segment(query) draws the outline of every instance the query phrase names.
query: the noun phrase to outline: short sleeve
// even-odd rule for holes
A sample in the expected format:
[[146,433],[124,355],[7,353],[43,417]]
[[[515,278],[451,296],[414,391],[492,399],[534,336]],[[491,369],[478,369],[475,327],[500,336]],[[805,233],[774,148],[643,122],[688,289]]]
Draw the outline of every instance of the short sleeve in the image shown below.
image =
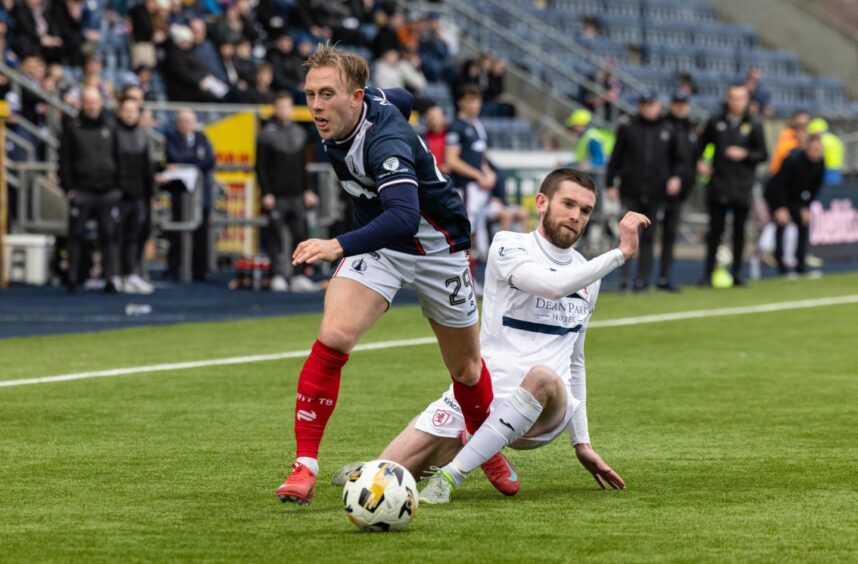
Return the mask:
[[514,272],[523,264],[533,261],[529,251],[520,238],[515,236],[511,233],[500,232],[495,237],[489,251],[488,268],[495,273],[498,279],[504,280],[509,283]]
[[457,127],[455,123],[448,130],[446,135],[445,140],[447,146],[461,146],[461,134]]
[[377,190],[380,191],[386,187],[401,184],[413,184],[416,188],[418,184],[414,163],[415,159],[413,150],[407,141],[407,137],[381,133],[379,137],[368,140],[367,151],[367,159],[368,171],[376,181]]

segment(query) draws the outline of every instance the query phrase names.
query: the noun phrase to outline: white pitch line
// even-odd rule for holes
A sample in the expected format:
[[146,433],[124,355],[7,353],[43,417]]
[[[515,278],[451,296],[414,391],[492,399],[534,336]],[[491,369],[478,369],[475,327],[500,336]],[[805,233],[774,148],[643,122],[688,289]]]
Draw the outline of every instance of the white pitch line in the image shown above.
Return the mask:
[[[773,312],[789,310],[858,303],[858,294],[845,296],[713,309],[707,310],[698,310],[596,321],[590,322],[590,328],[599,328],[625,326],[691,319]],[[156,372],[270,361],[306,357],[310,350],[299,350],[280,353],[257,355],[153,365],[74,373],[61,375],[22,379],[0,381],[0,388],[38,384]],[[353,352],[432,344],[437,341],[433,336],[419,338],[362,344],[355,347]]]

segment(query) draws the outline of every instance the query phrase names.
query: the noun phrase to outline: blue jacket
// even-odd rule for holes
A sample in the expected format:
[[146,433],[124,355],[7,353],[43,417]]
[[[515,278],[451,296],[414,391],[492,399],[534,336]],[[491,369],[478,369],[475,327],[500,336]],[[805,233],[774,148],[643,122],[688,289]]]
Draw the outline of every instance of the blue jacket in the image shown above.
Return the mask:
[[189,144],[185,136],[174,130],[166,138],[166,155],[168,164],[190,164],[199,167],[203,175],[203,209],[211,209],[213,201],[213,183],[211,174],[215,166],[215,157],[213,147],[203,132],[194,132],[193,142]]

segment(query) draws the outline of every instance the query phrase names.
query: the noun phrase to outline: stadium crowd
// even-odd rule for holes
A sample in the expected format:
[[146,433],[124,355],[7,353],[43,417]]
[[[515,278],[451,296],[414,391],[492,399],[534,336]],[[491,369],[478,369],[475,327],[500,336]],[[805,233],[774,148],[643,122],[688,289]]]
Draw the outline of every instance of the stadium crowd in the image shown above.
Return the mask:
[[[0,8],[0,44],[5,64],[20,71],[26,82],[80,110],[80,117],[53,124],[43,99],[24,88],[18,97],[8,78],[0,74],[0,91],[21,117],[39,128],[62,129],[59,180],[70,201],[66,286],[77,290],[88,219],[96,218],[105,290],[150,293],[153,289],[142,266],[142,252],[152,230],[152,202],[157,186],[174,196],[173,219],[182,218],[181,186],[163,174],[174,165],[193,165],[202,172],[202,219],[194,234],[193,279],[207,279],[210,220],[214,199],[214,152],[191,110],[178,112],[174,123],[159,123],[146,102],[274,104],[274,115],[259,131],[256,172],[268,225],[262,235],[273,290],[314,291],[320,289],[303,270],[291,279],[281,255],[290,254],[282,235],[285,227],[293,246],[307,235],[306,211],[318,205],[318,194],[303,175],[289,175],[285,169],[303,170],[317,140],[312,129],[290,122],[291,107],[305,103],[302,64],[317,42],[338,42],[372,60],[372,84],[381,88],[405,88],[415,97],[415,109],[424,116],[419,127],[441,170],[449,174],[466,202],[474,234],[475,258],[487,251],[493,231],[524,227],[528,214],[507,202],[503,174],[486,156],[489,140],[480,117],[514,117],[517,111],[504,95],[505,62],[486,54],[457,64],[455,37],[449,35],[435,14],[408,20],[393,1],[370,0],[342,2],[251,0],[146,0],[137,3],[114,0],[6,0]],[[622,117],[615,131],[593,126],[593,112],[612,120],[622,86],[609,59],[591,78],[605,88],[602,93],[581,92],[582,106],[566,120],[575,143],[574,160],[580,168],[604,172],[605,210],[624,208],[660,218],[662,256],[655,287],[676,292],[671,271],[681,209],[700,177],[708,181],[709,234],[702,283],[711,284],[728,211],[733,216],[733,282],[741,285],[745,224],[751,211],[756,166],[769,158],[759,119],[771,113],[759,69],[750,69],[745,81],[728,87],[724,112],[699,125],[691,119],[693,80],[680,81],[665,115],[654,92],[640,95],[637,115]],[[837,167],[817,164],[839,150],[825,123],[797,111],[775,148],[765,198],[776,226],[774,256],[781,273],[788,269],[781,242],[787,223],[798,224],[798,248],[793,263],[799,272],[806,270],[808,206],[824,181],[837,182]],[[625,267],[623,287],[641,292],[652,285],[654,230],[644,234],[637,274]],[[155,128],[167,134],[165,162],[151,162],[146,130]],[[166,275],[178,278],[182,238],[172,235]],[[445,83],[456,114],[437,104],[427,85]],[[44,154],[45,144],[27,128],[14,130]]]

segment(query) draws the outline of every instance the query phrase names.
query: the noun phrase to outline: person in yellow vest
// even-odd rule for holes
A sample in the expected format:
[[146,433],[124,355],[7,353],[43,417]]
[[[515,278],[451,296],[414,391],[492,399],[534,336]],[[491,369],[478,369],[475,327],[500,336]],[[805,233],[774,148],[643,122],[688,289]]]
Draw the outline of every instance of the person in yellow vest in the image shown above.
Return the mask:
[[825,168],[824,184],[831,185],[841,184],[843,180],[842,171],[844,162],[845,150],[843,142],[834,134],[830,132],[828,122],[822,118],[815,118],[808,123],[807,131],[809,135],[819,135],[821,139],[823,148],[823,157]]
[[575,166],[582,170],[589,170],[605,166],[608,157],[613,144],[613,133],[604,131],[591,125],[592,115],[590,111],[581,107],[572,112],[565,122],[571,133],[577,138],[574,146]]

